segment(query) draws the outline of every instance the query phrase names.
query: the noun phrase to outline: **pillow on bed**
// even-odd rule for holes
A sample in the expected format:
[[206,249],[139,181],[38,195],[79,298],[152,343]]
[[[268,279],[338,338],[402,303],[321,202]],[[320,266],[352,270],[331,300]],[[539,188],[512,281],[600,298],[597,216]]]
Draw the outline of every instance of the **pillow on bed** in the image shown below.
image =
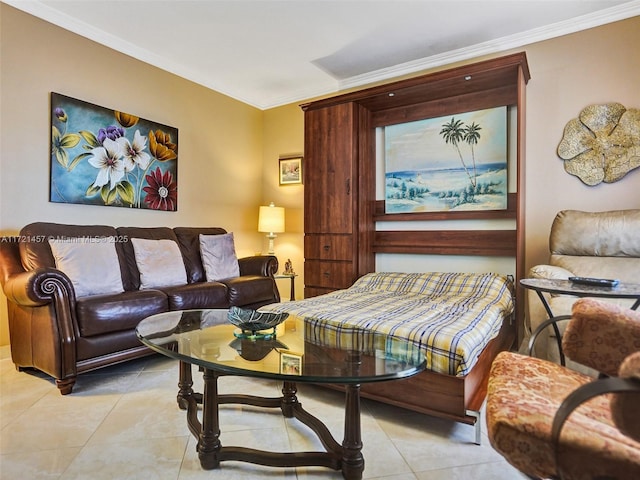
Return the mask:
[[130,238],[134,249],[136,264],[140,274],[140,289],[174,286],[177,285],[183,285],[187,283],[186,271],[182,255],[176,242],[169,239],[154,240],[150,239]]
[[233,233],[213,235],[200,235],[200,248],[202,261],[206,276],[207,281],[212,282],[239,276],[239,266],[235,250]]
[[120,267],[116,250],[114,237],[78,237],[57,240],[51,239],[49,243],[55,262],[56,267],[67,275],[73,284],[76,297],[104,294],[112,294],[124,292]]

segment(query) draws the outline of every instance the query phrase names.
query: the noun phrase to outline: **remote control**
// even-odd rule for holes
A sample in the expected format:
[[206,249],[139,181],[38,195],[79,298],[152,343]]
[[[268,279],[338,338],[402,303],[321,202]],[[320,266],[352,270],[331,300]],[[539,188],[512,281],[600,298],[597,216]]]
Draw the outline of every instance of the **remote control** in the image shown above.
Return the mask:
[[620,282],[616,279],[608,279],[585,277],[569,277],[569,280],[576,283],[594,286],[609,287],[615,287]]

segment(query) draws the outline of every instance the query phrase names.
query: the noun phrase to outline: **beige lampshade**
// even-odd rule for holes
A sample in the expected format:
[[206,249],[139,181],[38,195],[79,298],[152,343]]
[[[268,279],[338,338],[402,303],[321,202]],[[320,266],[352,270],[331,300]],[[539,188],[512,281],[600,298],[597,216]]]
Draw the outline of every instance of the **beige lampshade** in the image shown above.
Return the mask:
[[283,207],[276,207],[272,201],[269,206],[260,206],[259,213],[258,232],[276,233],[280,233],[285,231],[285,213]]

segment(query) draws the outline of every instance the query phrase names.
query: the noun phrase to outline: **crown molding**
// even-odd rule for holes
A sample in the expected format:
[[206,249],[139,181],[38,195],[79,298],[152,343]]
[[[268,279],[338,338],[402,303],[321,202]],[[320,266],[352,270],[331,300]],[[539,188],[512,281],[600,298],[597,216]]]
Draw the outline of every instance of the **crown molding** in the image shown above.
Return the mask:
[[426,70],[512,49],[611,23],[640,15],[640,0],[634,1],[564,21],[512,35],[462,48],[448,52],[400,64],[344,79],[339,81],[339,89],[343,90],[381,81]]
[[301,88],[288,95],[269,98],[245,97],[226,87],[182,64],[170,61],[165,58],[63,13],[37,0],[0,0],[1,2],[124,54],[163,70],[181,77],[261,110],[265,110],[292,103],[305,101],[309,99],[335,94],[344,90],[382,81],[486,55],[492,54],[599,26],[640,15],[640,0],[636,0],[596,12],[561,22],[440,54],[404,63],[336,81],[334,87]]
[[98,29],[87,23],[78,20],[37,0],[0,0],[0,2],[5,3],[17,9],[96,42],[107,47],[165,71],[176,75],[256,108],[265,109],[254,103],[254,99],[246,98],[227,92],[224,88],[211,81],[211,78],[204,78],[202,74],[182,64],[170,61],[163,57],[124,40],[103,30]]

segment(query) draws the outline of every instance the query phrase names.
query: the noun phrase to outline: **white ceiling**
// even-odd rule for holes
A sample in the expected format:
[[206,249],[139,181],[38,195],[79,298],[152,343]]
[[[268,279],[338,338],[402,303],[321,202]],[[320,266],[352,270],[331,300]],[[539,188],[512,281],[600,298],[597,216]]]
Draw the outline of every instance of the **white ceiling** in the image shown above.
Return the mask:
[[97,42],[261,109],[299,101],[425,69],[498,52],[619,20],[640,15],[640,0],[285,0],[1,0],[12,6]]

